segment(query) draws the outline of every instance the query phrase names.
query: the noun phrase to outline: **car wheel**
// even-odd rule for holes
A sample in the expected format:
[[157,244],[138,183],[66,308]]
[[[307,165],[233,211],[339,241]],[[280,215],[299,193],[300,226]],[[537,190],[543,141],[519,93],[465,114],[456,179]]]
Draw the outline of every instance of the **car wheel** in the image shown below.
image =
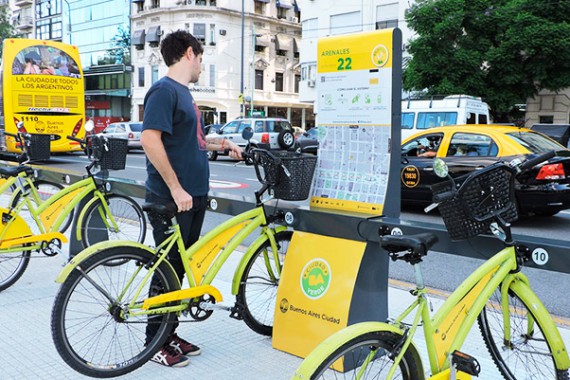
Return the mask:
[[218,153],[217,151],[207,151],[207,156],[209,161],[215,161],[217,159]]
[[278,142],[279,146],[283,149],[287,149],[291,148],[294,144],[295,140],[294,135],[291,131],[287,130],[283,130],[279,133],[278,138]]

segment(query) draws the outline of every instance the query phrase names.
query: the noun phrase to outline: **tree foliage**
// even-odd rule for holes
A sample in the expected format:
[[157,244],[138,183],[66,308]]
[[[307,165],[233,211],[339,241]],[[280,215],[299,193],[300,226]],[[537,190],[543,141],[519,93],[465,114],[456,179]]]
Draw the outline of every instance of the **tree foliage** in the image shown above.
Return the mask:
[[430,94],[468,94],[482,97],[490,105],[495,121],[507,121],[506,116],[516,103],[526,103],[526,99],[535,96],[543,89],[556,91],[570,87],[570,0],[422,0],[415,3],[406,15],[407,26],[417,34],[408,43],[408,51],[411,55],[404,68],[404,89],[412,91],[426,91]]
[[111,49],[106,50],[104,58],[99,60],[98,64],[130,64],[131,61],[130,56],[131,39],[130,38],[130,27],[128,26],[119,25],[117,32],[111,40]]
[[[8,5],[0,5],[0,46],[3,43],[4,39],[8,38],[17,37],[14,29],[10,22],[8,12]],[[2,55],[2,51],[0,47],[0,59]]]

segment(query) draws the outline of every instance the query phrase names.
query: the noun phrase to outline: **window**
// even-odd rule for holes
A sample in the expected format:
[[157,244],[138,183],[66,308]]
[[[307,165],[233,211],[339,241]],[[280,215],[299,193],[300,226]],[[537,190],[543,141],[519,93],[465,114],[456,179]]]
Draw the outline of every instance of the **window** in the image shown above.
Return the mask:
[[151,0],[150,4],[150,8],[152,9],[161,7],[160,6],[160,0]]
[[407,113],[402,113],[401,122],[401,128],[404,129],[413,129],[414,124],[415,114],[406,112]]
[[263,1],[255,1],[254,3],[255,9],[256,10],[254,10],[256,14],[264,15],[265,11],[265,2]]
[[513,133],[509,133],[508,136],[523,146],[531,152],[531,153],[536,154],[541,153],[552,150],[559,151],[560,149],[560,145],[554,141],[534,132],[517,132]]
[[192,33],[195,38],[203,44],[205,44],[206,40],[206,24],[197,23],[193,25],[193,33]]
[[212,64],[208,67],[210,68],[209,79],[209,83],[210,87],[215,87],[216,85],[216,75],[215,66],[216,65]]
[[358,32],[362,31],[361,12],[357,11],[343,14],[333,15],[330,16],[330,35],[337,35]]
[[497,156],[498,152],[498,146],[489,136],[477,134],[459,133],[455,133],[452,138],[448,149],[447,156],[483,156],[481,157]]
[[205,0],[196,0],[196,5],[207,5],[207,1]]
[[239,120],[235,120],[225,125],[222,130],[222,134],[227,134],[236,133],[238,127],[240,123],[240,121]]
[[157,65],[153,65],[151,68],[152,72],[151,73],[151,84],[154,84],[157,80],[158,82],[158,67]]
[[377,6],[376,11],[376,29],[394,28],[398,26],[398,3],[391,3]]
[[478,123],[481,124],[486,124],[488,123],[487,116],[486,114],[479,114],[478,117]]
[[210,45],[216,45],[215,36],[215,24],[210,24]]
[[264,71],[262,70],[255,70],[255,89],[263,90],[264,85],[263,81]]
[[544,116],[539,116],[539,123],[542,124],[553,124],[553,119],[555,118],[551,115],[542,115]]
[[425,129],[440,126],[451,125],[456,124],[457,120],[457,112],[421,112],[418,114],[417,129]]
[[62,25],[61,18],[57,17],[52,18],[48,18],[37,21],[36,26],[36,33],[38,39],[47,40],[62,40]]
[[284,90],[284,78],[283,73],[276,73],[275,76],[275,91],[283,92]]
[[294,80],[294,91],[295,93],[299,93],[299,84],[301,80],[301,76],[298,74],[296,74]]
[[139,67],[138,70],[138,86],[140,87],[144,87],[145,85],[145,71],[144,67]]

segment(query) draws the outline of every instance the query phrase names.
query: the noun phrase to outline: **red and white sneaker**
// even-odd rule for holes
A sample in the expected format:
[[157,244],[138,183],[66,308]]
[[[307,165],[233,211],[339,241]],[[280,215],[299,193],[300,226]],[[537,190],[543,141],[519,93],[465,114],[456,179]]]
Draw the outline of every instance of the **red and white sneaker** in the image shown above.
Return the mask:
[[172,350],[181,355],[191,356],[195,356],[201,354],[201,349],[197,346],[181,338],[175,333],[170,336],[165,345],[169,347]]
[[170,367],[183,367],[188,365],[190,361],[186,356],[180,354],[170,346],[164,345],[150,360],[162,365]]

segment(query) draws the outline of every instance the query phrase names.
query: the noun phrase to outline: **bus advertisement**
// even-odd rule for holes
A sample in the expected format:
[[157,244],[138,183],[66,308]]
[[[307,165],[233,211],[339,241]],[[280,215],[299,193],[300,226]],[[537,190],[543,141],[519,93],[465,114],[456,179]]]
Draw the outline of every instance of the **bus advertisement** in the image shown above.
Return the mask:
[[18,131],[35,134],[50,134],[51,152],[69,152],[82,150],[79,143],[69,140],[66,136],[84,137],[85,110],[84,79],[77,46],[49,40],[39,40],[12,38],[4,40],[2,62],[0,69],[0,150],[11,152],[19,152],[14,139],[2,132],[17,133],[19,122],[24,122]]

